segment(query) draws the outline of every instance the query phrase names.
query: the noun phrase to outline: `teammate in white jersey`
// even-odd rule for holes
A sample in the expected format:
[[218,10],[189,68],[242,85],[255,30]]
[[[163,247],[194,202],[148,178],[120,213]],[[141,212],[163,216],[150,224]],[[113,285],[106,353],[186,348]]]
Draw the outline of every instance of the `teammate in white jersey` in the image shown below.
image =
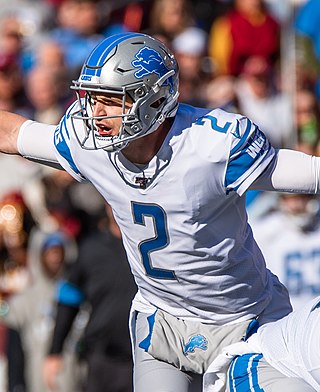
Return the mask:
[[[244,193],[250,188],[310,193],[319,191],[320,159],[290,150],[275,150],[255,124],[245,117],[218,110],[200,109],[178,103],[178,67],[172,53],[160,42],[144,34],[126,33],[107,38],[93,50],[84,64],[79,78],[72,86],[78,97],[68,110],[58,126],[40,124],[8,112],[0,112],[0,150],[6,153],[19,154],[27,158],[55,166],[61,166],[79,181],[90,181],[112,207],[122,234],[129,261],[138,289],[133,305],[130,325],[135,357],[134,383],[136,392],[164,391],[187,392],[194,374],[203,374],[222,347],[243,338],[251,321],[258,317],[261,324],[281,318],[291,311],[287,290],[267,268],[247,221]],[[300,392],[310,391],[300,384]]]
[[262,218],[255,220],[250,220],[256,241],[262,250],[265,258],[267,267],[275,273],[288,290],[293,309],[297,309],[303,306],[307,302],[320,294],[320,230],[319,201],[314,195],[282,193],[279,197],[278,208]]
[[[320,392],[320,296],[306,302],[304,306],[281,319],[261,326],[246,342],[236,343],[224,348],[221,353],[209,367],[209,371],[205,376],[205,391],[216,392],[222,392],[226,389],[231,392],[245,392],[260,391],[263,380],[255,375],[260,374],[259,370],[269,364],[292,380],[290,391],[300,391],[300,381],[305,380],[313,390]],[[210,372],[213,371],[212,378]]]

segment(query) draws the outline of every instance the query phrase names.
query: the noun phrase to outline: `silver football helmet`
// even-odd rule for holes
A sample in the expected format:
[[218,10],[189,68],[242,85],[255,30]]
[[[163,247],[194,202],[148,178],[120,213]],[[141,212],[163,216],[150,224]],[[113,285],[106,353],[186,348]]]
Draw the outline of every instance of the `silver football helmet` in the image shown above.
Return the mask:
[[[167,117],[173,117],[176,113],[178,105],[178,65],[173,55],[167,47],[156,39],[142,33],[124,33],[112,36],[104,40],[91,52],[82,69],[78,80],[74,81],[71,87],[76,91],[80,109],[70,114],[75,134],[81,146],[86,149],[104,149],[108,151],[122,150],[131,141],[154,132]],[[106,93],[122,97],[122,114],[118,116],[92,116],[92,106],[91,93],[100,94]],[[122,124],[119,134],[115,136],[101,136],[95,124],[96,119],[122,117]],[[133,103],[129,111],[125,112],[125,104],[128,96]],[[83,121],[84,128],[81,132],[77,132],[77,124],[79,119]]]

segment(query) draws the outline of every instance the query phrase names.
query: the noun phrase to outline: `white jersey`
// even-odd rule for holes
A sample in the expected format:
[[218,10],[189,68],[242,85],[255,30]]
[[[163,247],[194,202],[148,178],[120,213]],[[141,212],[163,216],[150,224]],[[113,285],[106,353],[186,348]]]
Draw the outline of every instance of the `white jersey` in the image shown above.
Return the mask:
[[[320,356],[319,352],[320,334],[319,324],[320,320],[320,296],[307,302],[305,306],[274,322],[267,323],[263,325],[245,341],[238,342],[224,347],[205,372],[203,382],[203,392],[220,392],[228,390],[237,391],[247,390],[248,385],[252,386],[249,391],[263,391],[260,378],[256,376],[257,362],[262,353],[265,360],[274,368],[289,378],[300,378],[312,386],[316,391],[320,391]],[[245,354],[251,354],[250,357],[240,357]],[[228,376],[230,388],[227,388],[227,380]]]
[[258,330],[257,337],[253,337],[258,344],[265,358],[271,365],[284,374],[289,377],[300,377],[306,381],[318,391],[320,391],[320,358],[319,354],[320,332],[319,326],[320,318],[320,296],[311,301],[307,302],[305,306],[278,321],[261,326]]
[[[177,317],[217,324],[228,324],[248,319],[261,313],[269,306],[272,319],[277,319],[290,311],[285,290],[266,268],[264,259],[253,237],[251,229],[247,222],[244,192],[272,161],[275,152],[264,135],[248,118],[218,110],[199,109],[180,104],[174,123],[156,156],[143,168],[128,161],[121,152],[92,151],[82,149],[78,143],[72,128],[70,112],[77,109],[75,103],[67,112],[55,131],[55,142],[58,160],[63,167],[78,180],[89,180],[113,208],[115,218],[121,230],[130,265],[139,290],[135,306],[138,310],[160,308]],[[82,121],[72,120],[79,135],[84,132]],[[270,306],[272,300],[275,307]]]
[[280,280],[285,285],[289,292],[291,302],[294,309],[297,309],[316,296],[320,295],[320,227],[316,228],[312,231],[305,232],[300,229],[296,221],[287,214],[278,211],[259,221],[255,222],[251,222],[255,238],[263,253],[266,261],[267,266]]

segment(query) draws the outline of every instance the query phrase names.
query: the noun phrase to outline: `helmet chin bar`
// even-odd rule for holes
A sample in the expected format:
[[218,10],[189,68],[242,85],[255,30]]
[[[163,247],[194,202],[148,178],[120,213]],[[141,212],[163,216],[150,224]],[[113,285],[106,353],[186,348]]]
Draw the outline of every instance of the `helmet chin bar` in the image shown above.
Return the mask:
[[[174,116],[177,110],[177,105],[178,91],[174,94],[168,93],[169,85],[163,85],[176,71],[170,70],[164,75],[152,86],[148,88],[145,84],[139,83],[118,90],[112,89],[107,86],[98,84],[94,85],[86,84],[77,81],[73,81],[72,89],[76,90],[77,97],[80,109],[71,114],[72,127],[77,140],[82,148],[90,150],[104,149],[105,151],[112,152],[119,151],[127,146],[130,142],[153,132],[165,121],[166,117],[170,117]],[[91,116],[92,110],[89,96],[90,92],[95,92],[103,94],[122,95],[122,114],[114,116]],[[112,118],[122,118],[122,123],[118,136],[103,136],[99,134],[95,122],[98,119],[109,119]],[[128,113],[125,113],[126,98],[129,96],[134,101],[132,106]],[[83,136],[81,138],[77,130],[79,127],[78,120],[82,120],[83,128]],[[81,99],[80,90],[86,91],[85,97]],[[159,100],[159,105],[153,109],[153,105]]]
[[[109,152],[117,151],[127,146],[128,142],[126,141],[127,137],[125,137],[126,132],[124,128],[124,123],[123,119],[129,115],[127,114],[122,114],[114,116],[90,116],[91,108],[88,114],[88,103],[87,101],[83,107],[83,100],[77,92],[79,102],[82,103],[82,109],[78,110],[71,114],[71,118],[72,128],[78,142],[83,149],[90,150],[96,150],[103,149]],[[99,134],[98,129],[95,123],[96,120],[106,119],[110,119],[113,118],[122,118],[122,123],[118,136],[103,136]],[[83,135],[80,137],[79,130],[80,127],[79,120],[81,120],[82,124]],[[128,122],[137,121],[137,119],[133,119],[131,114],[131,120]]]

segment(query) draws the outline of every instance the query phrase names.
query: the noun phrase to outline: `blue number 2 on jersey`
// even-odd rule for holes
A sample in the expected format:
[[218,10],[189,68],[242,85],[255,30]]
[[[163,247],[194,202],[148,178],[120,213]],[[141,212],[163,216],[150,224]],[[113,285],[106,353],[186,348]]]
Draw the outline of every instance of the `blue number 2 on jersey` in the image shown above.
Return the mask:
[[140,242],[140,244],[138,245],[144,267],[148,276],[159,279],[175,279],[175,271],[156,268],[152,265],[150,254],[155,251],[162,249],[170,243],[167,230],[167,219],[165,211],[158,205],[154,204],[147,204],[132,202],[131,205],[134,219],[134,223],[145,226],[145,217],[148,216],[152,218],[155,232],[155,236]]
[[231,122],[226,122],[223,127],[219,125],[218,126],[217,120],[218,122],[217,118],[211,115],[206,115],[199,118],[195,121],[195,124],[200,125],[205,125],[205,120],[208,120],[210,123],[212,129],[218,132],[223,133],[227,133],[228,130],[232,124]]

